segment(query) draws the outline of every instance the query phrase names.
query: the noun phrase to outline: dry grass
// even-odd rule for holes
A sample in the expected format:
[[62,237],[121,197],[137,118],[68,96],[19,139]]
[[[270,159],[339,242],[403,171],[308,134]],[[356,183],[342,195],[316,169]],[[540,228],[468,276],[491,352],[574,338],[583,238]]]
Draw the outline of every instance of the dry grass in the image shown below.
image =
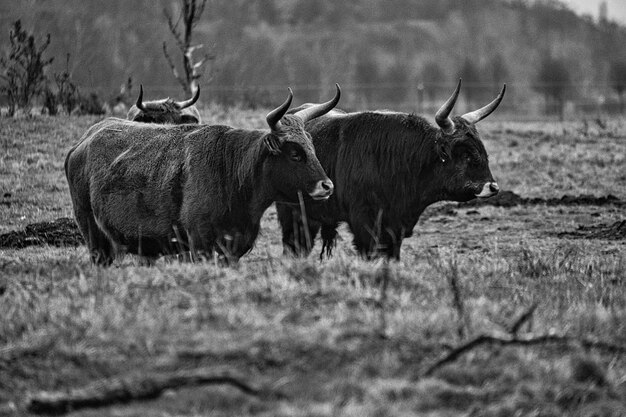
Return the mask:
[[[0,411],[19,407],[26,393],[79,387],[109,377],[216,367],[230,369],[254,385],[271,387],[286,397],[254,397],[227,386],[212,386],[168,391],[155,400],[77,411],[73,415],[141,415],[392,416],[413,415],[454,416],[563,415],[625,415],[626,409],[626,362],[622,356],[594,350],[556,345],[525,347],[482,346],[424,378],[424,371],[458,343],[483,333],[502,332],[533,304],[538,304],[531,320],[518,331],[539,334],[554,331],[576,337],[593,337],[626,346],[626,258],[623,241],[557,239],[556,233],[583,224],[608,223],[624,218],[615,207],[555,207],[531,206],[508,209],[488,207],[455,210],[455,216],[432,213],[421,220],[414,237],[406,241],[400,263],[367,262],[356,257],[345,228],[334,257],[320,264],[315,253],[305,260],[282,258],[279,231],[272,208],[263,219],[263,232],[253,252],[233,268],[219,268],[210,263],[188,264],[159,260],[154,268],[141,266],[130,256],[106,270],[90,266],[86,248],[33,247],[22,250],[0,250],[0,405]],[[612,121],[605,130],[583,132],[584,125],[521,125],[496,122],[483,125],[486,146],[492,157],[491,167],[502,188],[527,196],[551,197],[566,193],[614,194],[626,199],[626,140],[623,121]],[[65,151],[95,119],[41,119],[15,121],[1,118],[0,143],[7,144],[0,165],[0,187],[10,205],[0,205],[1,233],[34,222],[70,215],[71,207],[62,168]],[[262,112],[212,110],[205,119],[249,127],[262,127]]]

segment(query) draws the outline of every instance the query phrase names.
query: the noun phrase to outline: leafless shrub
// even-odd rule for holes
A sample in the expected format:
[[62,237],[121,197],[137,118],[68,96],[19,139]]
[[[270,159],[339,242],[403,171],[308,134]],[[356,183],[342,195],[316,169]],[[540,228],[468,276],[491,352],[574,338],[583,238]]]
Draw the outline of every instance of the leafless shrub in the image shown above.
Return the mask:
[[46,59],[42,56],[50,43],[50,34],[48,34],[41,45],[37,45],[34,35],[22,27],[21,21],[17,20],[13,24],[9,34],[10,40],[10,47],[8,55],[0,58],[0,77],[4,82],[0,87],[0,93],[6,94],[8,101],[9,115],[13,116],[18,108],[23,109],[27,114],[31,107],[32,100],[43,93],[46,82],[45,69],[52,63],[53,58]]

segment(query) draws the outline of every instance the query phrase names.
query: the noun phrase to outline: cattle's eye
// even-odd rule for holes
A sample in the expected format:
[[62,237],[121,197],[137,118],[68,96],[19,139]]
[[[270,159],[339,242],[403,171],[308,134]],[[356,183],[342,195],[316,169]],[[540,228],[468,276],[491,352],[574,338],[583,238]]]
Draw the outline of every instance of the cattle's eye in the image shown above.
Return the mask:
[[476,155],[471,153],[467,153],[466,155],[465,153],[465,158],[468,164],[472,166],[476,166],[480,165],[480,157]]
[[294,149],[292,149],[289,155],[292,160],[297,162],[301,162],[303,159],[302,155],[301,154],[298,150]]

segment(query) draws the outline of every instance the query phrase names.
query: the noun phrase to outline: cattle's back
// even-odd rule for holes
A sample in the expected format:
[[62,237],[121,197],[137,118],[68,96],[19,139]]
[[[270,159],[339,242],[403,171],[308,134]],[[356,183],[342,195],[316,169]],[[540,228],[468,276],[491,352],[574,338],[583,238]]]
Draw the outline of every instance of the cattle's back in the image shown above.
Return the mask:
[[194,125],[160,126],[117,120],[109,120],[101,123],[74,151],[84,159],[84,173],[88,181],[88,196],[94,213],[99,222],[109,235],[115,235],[118,241],[131,240],[138,234],[145,236],[167,236],[177,221],[184,196],[183,190],[186,177],[185,162],[189,154],[203,143],[197,140],[187,140],[188,136],[199,131],[208,131],[201,138],[208,143],[212,142],[211,128]]
[[424,150],[424,143],[434,134],[434,130],[427,121],[418,116],[401,113],[385,112],[359,112],[342,115],[323,116],[307,123],[306,129],[312,136],[318,158],[336,187],[335,194],[330,198],[344,210],[349,210],[349,205],[356,202],[373,207],[393,205],[396,198],[406,194],[404,187],[412,184],[411,177],[417,177],[428,156]]

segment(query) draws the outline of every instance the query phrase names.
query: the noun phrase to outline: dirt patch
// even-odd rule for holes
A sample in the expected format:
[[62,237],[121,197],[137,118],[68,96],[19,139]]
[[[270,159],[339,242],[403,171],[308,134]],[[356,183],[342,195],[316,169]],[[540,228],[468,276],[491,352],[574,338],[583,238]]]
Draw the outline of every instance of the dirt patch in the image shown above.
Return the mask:
[[613,195],[602,196],[598,197],[591,195],[580,195],[576,196],[568,195],[564,195],[558,198],[524,198],[513,192],[509,191],[503,191],[493,197],[485,199],[476,199],[463,203],[457,203],[459,207],[473,207],[484,206],[511,207],[521,205],[539,205],[558,206],[562,205],[567,206],[586,205],[603,206],[607,205],[626,206],[626,202]]
[[626,240],[626,219],[612,224],[601,224],[588,226],[584,225],[580,225],[575,231],[557,233],[557,237],[568,238],[593,239],[616,240]]
[[74,220],[70,218],[60,218],[50,222],[44,222],[29,224],[24,230],[14,231],[0,235],[0,247],[7,248],[19,249],[35,245],[72,246],[78,246],[84,243],[83,238]]
[[511,191],[501,191],[496,196],[485,199],[475,199],[467,202],[442,204],[427,208],[422,217],[425,219],[435,216],[453,216],[457,214],[457,209],[462,208],[490,206],[509,208],[519,206],[545,205],[548,206],[605,206],[610,205],[620,207],[626,207],[626,201],[610,194],[605,196],[581,195],[576,196],[570,195],[564,195],[560,197],[548,198],[525,198]]

